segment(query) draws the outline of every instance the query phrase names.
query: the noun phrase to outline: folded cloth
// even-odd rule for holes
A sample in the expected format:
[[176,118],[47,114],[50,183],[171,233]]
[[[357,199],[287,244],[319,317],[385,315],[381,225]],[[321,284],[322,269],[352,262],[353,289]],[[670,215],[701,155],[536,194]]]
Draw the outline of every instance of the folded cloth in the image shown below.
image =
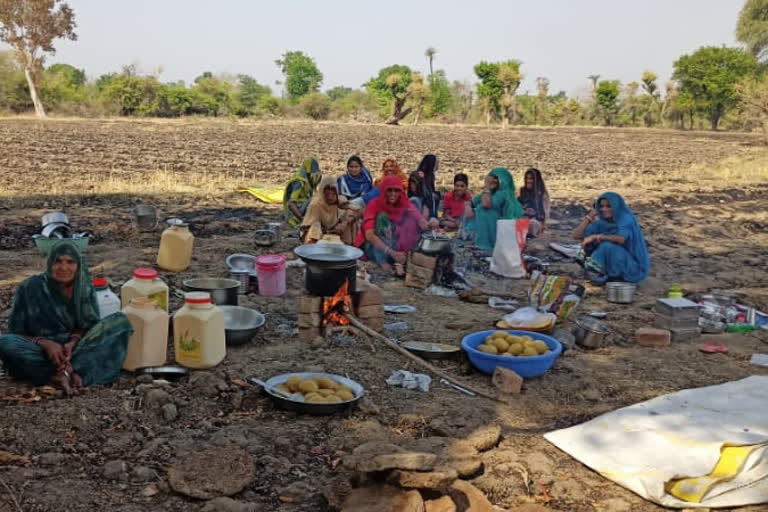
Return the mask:
[[578,255],[581,248],[581,244],[564,244],[553,242],[549,244],[550,248],[570,258],[574,258],[575,259]]
[[283,199],[284,191],[283,187],[268,187],[252,186],[250,187],[240,187],[235,191],[248,193],[260,201],[271,204],[282,203]]
[[389,385],[402,387],[409,390],[418,389],[424,392],[428,392],[431,381],[431,378],[427,375],[414,373],[404,370],[395,370],[385,382]]

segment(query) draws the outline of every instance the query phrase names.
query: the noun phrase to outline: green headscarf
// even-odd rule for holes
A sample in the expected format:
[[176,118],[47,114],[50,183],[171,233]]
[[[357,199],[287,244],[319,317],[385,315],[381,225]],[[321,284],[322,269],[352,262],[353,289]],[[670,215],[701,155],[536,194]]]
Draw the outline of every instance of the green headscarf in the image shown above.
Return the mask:
[[318,162],[313,156],[305,160],[294,176],[290,179],[285,188],[283,200],[283,208],[287,215],[289,215],[288,221],[292,227],[296,227],[300,224],[300,220],[293,216],[288,205],[290,201],[298,205],[300,209],[305,209],[313,195],[315,189],[322,178],[322,174]]
[[492,194],[493,203],[496,203],[497,195],[504,199],[504,209],[501,215],[501,219],[518,219],[524,217],[524,211],[522,206],[516,197],[516,190],[513,177],[507,168],[497,167],[492,170],[488,175],[496,177],[499,181],[499,188]]
[[48,255],[45,274],[46,284],[52,298],[65,302],[69,300],[62,292],[60,283],[54,280],[52,273],[53,266],[59,256],[66,255],[72,258],[77,263],[77,270],[74,277],[72,301],[76,323],[76,327],[87,329],[99,322],[100,318],[95,292],[85,258],[80,252],[75,244],[69,241],[63,240],[55,244]]

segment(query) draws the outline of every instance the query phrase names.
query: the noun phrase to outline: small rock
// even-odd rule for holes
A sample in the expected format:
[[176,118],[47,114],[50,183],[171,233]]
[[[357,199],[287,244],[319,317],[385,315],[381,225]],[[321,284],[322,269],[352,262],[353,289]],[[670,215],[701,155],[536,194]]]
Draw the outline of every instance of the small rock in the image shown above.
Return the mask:
[[521,393],[523,382],[523,378],[513,370],[499,366],[497,366],[494,371],[492,377],[492,383],[501,393],[517,395]]
[[170,467],[168,471],[168,482],[173,490],[184,495],[200,499],[209,499],[237,494],[254,481],[256,475],[254,461],[247,451],[240,449],[221,447],[215,447],[193,453]]
[[371,441],[358,446],[353,450],[353,454],[359,456],[373,456],[405,452],[406,450],[399,446],[391,443],[376,441]]
[[354,489],[349,495],[342,506],[341,512],[424,512],[424,503],[419,491],[405,491],[389,485],[375,485]]
[[162,414],[165,421],[169,423],[175,421],[178,416],[178,411],[176,405],[172,403],[167,403],[162,406]]
[[470,483],[463,480],[456,480],[452,485],[448,491],[449,495],[457,506],[457,509],[474,512],[496,512],[493,506],[488,500],[482,492]]
[[477,450],[466,440],[443,437],[432,437],[413,440],[406,445],[410,450],[437,454],[438,458],[434,470],[443,471],[449,468],[457,471],[460,477],[469,477],[475,474],[482,468],[483,464],[482,460]]
[[233,409],[238,410],[241,408],[243,399],[243,394],[241,391],[237,391],[233,393],[232,394],[230,398],[230,404],[232,405]]
[[393,469],[398,469],[420,471],[429,471],[433,469],[437,460],[437,456],[431,453],[409,452],[381,455],[356,457],[354,456],[345,458],[344,463],[345,466],[358,471],[365,472],[383,471]]
[[147,486],[143,489],[141,493],[143,497],[151,497],[157,495],[160,491],[157,485],[156,484],[152,484]]
[[376,415],[380,414],[380,408],[369,399],[366,397],[359,402],[359,409],[363,414],[370,415]]
[[568,498],[578,498],[583,496],[583,486],[574,480],[557,480],[552,486],[549,493],[555,498],[560,500]]
[[120,460],[114,460],[106,463],[103,467],[103,476],[110,480],[123,481],[127,479],[127,465],[124,461]]
[[489,450],[498,444],[501,437],[501,427],[498,425],[489,425],[478,428],[465,438],[475,449],[481,452]]
[[311,342],[309,346],[311,350],[315,350],[320,349],[326,346],[327,342],[324,337],[320,336],[316,336]]
[[153,382],[153,378],[151,375],[147,374],[142,374],[136,378],[136,382],[139,384],[150,384]]
[[151,390],[155,388],[156,387],[151,384],[153,383],[142,383],[137,385],[134,389],[135,394],[143,396]]
[[313,496],[318,492],[315,486],[306,481],[298,480],[285,487],[279,489],[278,494],[279,496],[291,498],[295,502],[309,502]]
[[524,461],[531,473],[535,475],[547,475],[551,474],[554,468],[554,462],[547,456],[540,452],[534,452],[525,457]]
[[41,454],[38,458],[38,463],[42,466],[53,466],[61,464],[67,460],[67,454],[50,452]]
[[453,501],[449,496],[443,496],[438,499],[424,501],[425,507],[425,512],[456,512],[457,510],[456,505]]
[[144,398],[144,403],[145,407],[151,410],[159,410],[165,405],[171,402],[171,396],[165,391],[157,388],[153,388],[147,392]]
[[602,394],[597,389],[593,388],[588,388],[582,392],[581,395],[583,399],[591,401],[600,401],[602,398]]
[[227,497],[219,497],[221,498],[216,498],[209,501],[202,507],[201,512],[256,512],[258,507],[254,504],[237,501]]
[[209,398],[214,398],[219,395],[220,384],[227,385],[222,380],[212,373],[204,371],[196,371],[189,377],[189,384],[196,393]]
[[387,482],[391,484],[410,489],[433,489],[437,490],[445,488],[458,478],[458,473],[453,469],[447,469],[443,471],[424,472],[395,470],[390,472],[387,476]]
[[598,512],[626,512],[630,511],[632,507],[629,503],[622,499],[618,498],[611,498],[609,499],[603,500],[594,504],[595,507]]
[[135,466],[131,472],[131,477],[133,481],[138,482],[148,482],[152,480],[156,477],[155,473],[152,469],[145,466]]

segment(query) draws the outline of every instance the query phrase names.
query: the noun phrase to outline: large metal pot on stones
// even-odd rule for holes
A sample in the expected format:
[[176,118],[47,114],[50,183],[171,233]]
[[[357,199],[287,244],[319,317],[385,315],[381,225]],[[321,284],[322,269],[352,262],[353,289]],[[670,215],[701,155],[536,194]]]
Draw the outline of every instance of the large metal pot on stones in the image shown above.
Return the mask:
[[360,249],[340,243],[321,243],[303,245],[294,249],[295,254],[306,263],[305,286],[308,293],[318,296],[333,296],[347,279],[349,294],[356,290],[357,260],[364,254]]

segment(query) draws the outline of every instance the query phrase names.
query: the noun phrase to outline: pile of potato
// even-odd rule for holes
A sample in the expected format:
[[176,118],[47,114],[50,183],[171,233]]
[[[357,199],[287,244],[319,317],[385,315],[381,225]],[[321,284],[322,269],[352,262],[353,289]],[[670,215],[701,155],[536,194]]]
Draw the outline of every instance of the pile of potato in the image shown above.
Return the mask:
[[485,338],[484,342],[476,348],[485,353],[510,357],[526,357],[542,355],[551,351],[545,342],[541,340],[536,340],[528,336],[516,336],[503,331],[497,331]]
[[291,395],[299,394],[303,396],[303,401],[307,403],[339,403],[348,401],[355,398],[354,393],[347,387],[327,377],[316,377],[303,379],[295,375],[288,378],[285,384],[277,385],[276,389]]

